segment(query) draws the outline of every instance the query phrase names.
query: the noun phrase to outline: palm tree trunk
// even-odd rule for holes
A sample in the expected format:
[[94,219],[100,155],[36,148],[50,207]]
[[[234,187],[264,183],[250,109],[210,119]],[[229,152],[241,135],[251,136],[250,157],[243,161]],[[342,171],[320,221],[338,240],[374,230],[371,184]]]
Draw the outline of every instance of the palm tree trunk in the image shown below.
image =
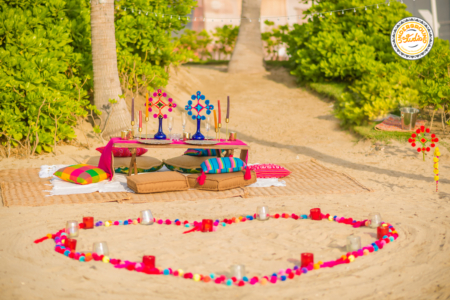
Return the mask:
[[265,71],[264,64],[264,58],[259,19],[260,18],[261,0],[242,0],[242,15],[237,41],[228,68],[228,73],[257,73]]
[[[94,75],[94,102],[98,109],[102,111],[101,120],[104,125],[109,117],[108,127],[104,129],[104,137],[116,136],[120,136],[120,131],[124,130],[130,127],[131,118],[124,99],[118,98],[122,93],[118,73],[115,35],[114,16],[114,0],[104,0],[100,1],[91,1],[91,24],[92,46],[93,71]],[[118,101],[113,111],[108,99],[114,99]]]

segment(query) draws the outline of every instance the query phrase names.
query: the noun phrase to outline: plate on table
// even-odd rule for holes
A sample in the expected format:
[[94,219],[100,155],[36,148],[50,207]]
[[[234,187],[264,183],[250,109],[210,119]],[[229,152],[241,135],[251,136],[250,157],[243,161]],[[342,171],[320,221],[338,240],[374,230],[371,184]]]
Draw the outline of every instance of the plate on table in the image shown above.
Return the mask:
[[153,145],[162,145],[171,144],[172,141],[168,140],[164,140],[148,139],[149,140],[142,139],[144,140],[138,140],[139,143]]
[[219,141],[207,140],[186,140],[185,143],[192,145],[215,145],[219,143]]

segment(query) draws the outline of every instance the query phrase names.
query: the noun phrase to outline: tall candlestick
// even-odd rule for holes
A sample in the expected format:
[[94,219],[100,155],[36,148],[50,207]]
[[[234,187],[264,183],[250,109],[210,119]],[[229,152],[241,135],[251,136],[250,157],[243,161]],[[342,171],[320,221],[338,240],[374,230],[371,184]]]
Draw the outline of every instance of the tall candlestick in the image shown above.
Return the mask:
[[214,120],[215,130],[217,130],[217,121],[216,110],[213,111],[214,115]]
[[142,112],[143,111],[139,110],[139,128],[142,128]]
[[218,100],[218,123],[221,124],[221,111],[220,100]]
[[227,110],[226,119],[229,119],[230,109],[230,98],[231,97],[227,96]]
[[149,100],[148,93],[146,93],[146,113],[145,115],[147,123],[149,121],[147,120],[149,117],[149,109],[148,111],[149,105]]

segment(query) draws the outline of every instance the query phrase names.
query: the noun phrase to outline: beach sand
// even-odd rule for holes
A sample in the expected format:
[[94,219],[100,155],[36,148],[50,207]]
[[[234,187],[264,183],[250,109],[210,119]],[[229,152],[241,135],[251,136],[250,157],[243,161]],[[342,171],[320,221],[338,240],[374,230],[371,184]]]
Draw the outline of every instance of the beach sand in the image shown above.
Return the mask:
[[[268,198],[259,198],[160,202],[134,205],[113,203],[78,205],[58,205],[42,207],[0,207],[0,299],[246,299],[450,299],[450,247],[447,237],[450,226],[449,152],[441,142],[441,152],[439,193],[434,192],[432,153],[422,162],[422,156],[407,143],[372,144],[340,129],[338,121],[332,116],[332,103],[325,100],[297,86],[293,77],[284,69],[272,69],[265,74],[247,75],[228,75],[224,67],[185,67],[174,72],[167,90],[179,105],[175,113],[175,132],[181,132],[180,112],[191,95],[199,90],[214,103],[220,98],[224,109],[227,95],[231,97],[230,129],[251,146],[249,163],[274,163],[306,161],[313,158],[330,169],[346,173],[374,191],[370,193]],[[254,213],[257,205],[267,204],[273,213],[307,214],[310,208],[320,207],[324,213],[361,220],[374,211],[380,212],[384,220],[395,225],[400,237],[379,252],[357,259],[353,263],[316,271],[275,284],[236,287],[196,282],[170,276],[155,276],[115,269],[111,265],[93,261],[82,263],[67,258],[55,252],[53,240],[33,245],[33,240],[63,228],[67,220],[81,220],[83,216],[92,215],[98,220],[121,220],[138,217],[141,210],[151,208],[156,218],[189,220],[218,219]],[[254,221],[226,227],[213,234],[194,233],[182,235],[183,228],[175,226],[121,226],[81,231],[76,250],[90,250],[93,242],[103,240],[108,242],[112,257],[137,261],[144,255],[156,255],[157,266],[204,274],[227,274],[231,264],[245,264],[247,275],[266,275],[297,264],[301,252],[314,252],[316,260],[336,259],[345,253],[346,237],[352,233],[360,235],[364,246],[374,241],[376,230],[367,228],[356,229],[329,221],[292,220],[272,220],[265,222]],[[29,160],[12,158],[0,160],[0,169],[14,169],[56,164],[75,164],[98,152],[77,146],[59,146],[56,155],[43,155]],[[180,150],[161,150],[145,154],[167,159],[180,154]],[[156,122],[152,120],[149,126],[151,134],[156,131]],[[194,132],[194,122],[189,122],[187,130]]]

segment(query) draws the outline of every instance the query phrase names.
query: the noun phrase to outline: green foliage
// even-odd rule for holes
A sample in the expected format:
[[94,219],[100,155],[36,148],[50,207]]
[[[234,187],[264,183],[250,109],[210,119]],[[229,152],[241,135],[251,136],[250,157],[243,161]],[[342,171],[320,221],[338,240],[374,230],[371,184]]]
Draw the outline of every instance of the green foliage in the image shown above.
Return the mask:
[[283,37],[288,34],[289,29],[288,25],[281,25],[277,27],[273,28],[275,23],[271,21],[267,20],[264,23],[272,29],[269,31],[261,33],[262,41],[264,42],[264,46],[267,56],[272,60],[279,60],[279,53],[278,51],[280,47],[284,45]]
[[[22,146],[28,156],[43,150],[49,152],[55,149],[57,141],[75,139],[73,127],[89,116],[93,119],[101,112],[88,100],[93,88],[90,17],[90,0],[0,0],[0,135],[3,145],[7,145],[9,154],[11,146]],[[118,64],[122,86],[126,89],[142,93],[147,89],[166,85],[168,80],[168,67],[191,59],[193,53],[176,47],[171,40],[172,30],[181,30],[188,21],[186,16],[196,3],[192,0],[180,0],[174,5],[170,0],[121,0],[120,5],[134,9],[136,13],[124,10],[117,6],[115,23]],[[100,134],[100,127],[95,124],[94,132]],[[170,15],[180,15],[181,17],[170,17]]]
[[[421,107],[447,108],[450,94],[449,81],[450,55],[448,43],[436,38],[433,50],[423,59],[416,61],[409,61],[399,58],[392,49],[390,42],[390,34],[393,27],[400,19],[410,16],[405,5],[396,1],[391,1],[389,5],[369,6],[367,10],[347,11],[342,14],[342,9],[353,7],[361,7],[378,3],[376,0],[323,0],[304,13],[308,15],[315,13],[314,17],[301,25],[294,25],[294,29],[282,38],[288,45],[288,51],[293,68],[291,72],[299,81],[316,82],[341,82],[348,83],[348,91],[342,93],[335,105],[335,113],[344,126],[357,126],[364,125],[402,106],[417,105]],[[327,14],[322,18],[316,13],[324,11],[340,11],[331,15]]]
[[216,39],[215,40],[215,49],[218,53],[218,59],[221,60],[221,54],[223,54],[225,58],[232,53],[236,43],[237,38],[239,31],[239,26],[227,25],[222,26],[224,27],[217,27],[213,35]]
[[185,29],[183,34],[178,38],[174,40],[179,49],[185,49],[193,52],[192,61],[196,61],[208,59],[212,58],[212,54],[207,47],[214,41],[210,36],[206,30],[203,30],[197,33],[197,32],[193,30]]
[[74,139],[75,135],[72,127],[76,122],[77,117],[85,114],[84,107],[89,104],[86,91],[81,88],[83,80],[89,79],[89,75],[77,76],[82,68],[82,55],[76,53],[71,45],[73,41],[69,30],[71,21],[64,14],[65,2],[57,0],[49,1],[24,0],[20,2],[16,1],[0,0],[0,135],[7,139],[2,143],[13,146],[22,145],[27,151],[27,155],[44,150],[49,152],[57,141]]

